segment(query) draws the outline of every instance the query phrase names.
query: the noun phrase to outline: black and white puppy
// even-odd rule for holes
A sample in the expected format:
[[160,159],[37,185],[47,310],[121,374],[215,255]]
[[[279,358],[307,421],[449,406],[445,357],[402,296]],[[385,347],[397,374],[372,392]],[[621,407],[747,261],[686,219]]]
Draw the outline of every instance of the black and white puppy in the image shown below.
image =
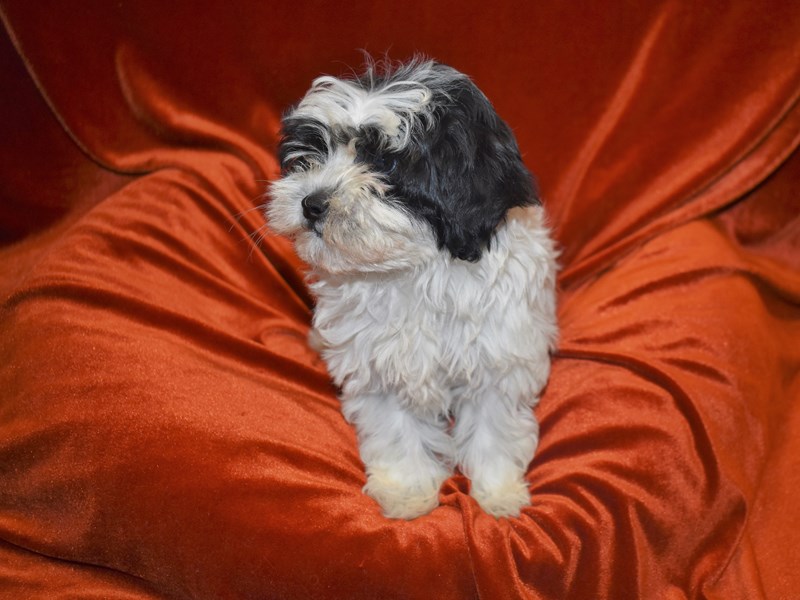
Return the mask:
[[340,392],[344,416],[355,425],[368,479],[364,491],[379,503],[387,517],[412,519],[437,507],[439,487],[457,465],[471,480],[471,494],[486,512],[496,516],[517,515],[530,499],[525,474],[538,442],[538,425],[532,411],[550,372],[550,353],[556,340],[555,293],[556,254],[544,221],[543,211],[511,130],[468,77],[452,68],[430,60],[416,59],[402,65],[368,63],[366,73],[356,78],[319,77],[298,105],[284,116],[280,151],[282,177],[271,185],[267,216],[273,230],[294,239],[299,256],[311,266],[310,285],[317,299],[311,341],[320,351]]

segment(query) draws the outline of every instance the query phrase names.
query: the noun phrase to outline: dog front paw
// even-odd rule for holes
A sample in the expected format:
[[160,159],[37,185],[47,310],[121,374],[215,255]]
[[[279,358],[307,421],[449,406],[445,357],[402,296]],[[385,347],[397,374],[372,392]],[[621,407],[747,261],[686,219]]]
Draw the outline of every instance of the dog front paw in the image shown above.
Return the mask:
[[384,515],[388,518],[410,520],[428,513],[438,506],[438,495],[441,482],[434,481],[422,482],[418,480],[404,481],[395,474],[387,472],[371,472],[368,477],[367,483],[363,489],[364,492],[378,502]]
[[484,511],[495,517],[518,517],[523,507],[530,505],[530,494],[527,482],[523,479],[506,481],[501,485],[489,486],[473,485],[470,493]]

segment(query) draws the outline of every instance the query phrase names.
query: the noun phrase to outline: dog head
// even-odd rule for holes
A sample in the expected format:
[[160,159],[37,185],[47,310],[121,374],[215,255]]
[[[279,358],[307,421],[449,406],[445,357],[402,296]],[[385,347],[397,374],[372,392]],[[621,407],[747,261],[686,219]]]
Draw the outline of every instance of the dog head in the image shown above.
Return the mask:
[[456,259],[476,262],[491,245],[492,236],[510,208],[538,202],[532,178],[523,164],[514,135],[483,94],[467,76],[444,64],[419,59],[397,66],[370,63],[364,75],[349,80],[325,76],[316,79],[304,98],[284,116],[279,154],[283,176],[271,185],[267,217],[274,231],[294,238],[299,255],[314,267],[332,273],[388,271],[413,267],[444,251]]

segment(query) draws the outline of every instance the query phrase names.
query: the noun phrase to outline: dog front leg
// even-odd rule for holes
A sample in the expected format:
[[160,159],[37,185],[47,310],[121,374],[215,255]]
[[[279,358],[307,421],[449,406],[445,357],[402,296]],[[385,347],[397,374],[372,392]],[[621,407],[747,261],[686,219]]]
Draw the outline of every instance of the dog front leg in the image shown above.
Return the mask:
[[453,434],[456,446],[456,460],[463,473],[471,480],[471,494],[486,512],[496,517],[518,516],[522,508],[531,502],[527,483],[524,476],[538,444],[538,425],[529,402],[503,397],[498,389],[485,391],[476,398],[465,399],[459,404]]
[[403,406],[396,397],[389,395],[371,395],[343,399],[343,410],[347,419],[355,425],[358,436],[361,457],[366,466],[367,482],[363,491],[379,503],[385,516],[392,518],[412,519],[428,513],[438,505],[438,495],[441,485],[451,474],[453,453],[452,440],[447,431],[448,422],[443,416],[420,415]]

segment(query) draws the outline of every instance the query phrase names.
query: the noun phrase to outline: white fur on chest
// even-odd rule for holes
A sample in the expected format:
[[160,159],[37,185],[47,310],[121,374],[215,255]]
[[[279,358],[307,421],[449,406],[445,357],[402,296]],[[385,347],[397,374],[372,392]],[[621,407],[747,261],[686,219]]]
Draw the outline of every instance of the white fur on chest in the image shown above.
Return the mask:
[[511,396],[529,395],[533,404],[549,373],[549,353],[555,340],[554,253],[551,242],[541,222],[540,208],[512,210],[506,224],[499,229],[490,249],[476,264],[457,260],[442,252],[419,267],[398,272],[336,276],[321,274],[311,286],[317,297],[313,334],[336,384],[342,387],[344,397],[393,395],[411,410],[429,414],[445,414],[462,395],[473,396],[501,379]]

